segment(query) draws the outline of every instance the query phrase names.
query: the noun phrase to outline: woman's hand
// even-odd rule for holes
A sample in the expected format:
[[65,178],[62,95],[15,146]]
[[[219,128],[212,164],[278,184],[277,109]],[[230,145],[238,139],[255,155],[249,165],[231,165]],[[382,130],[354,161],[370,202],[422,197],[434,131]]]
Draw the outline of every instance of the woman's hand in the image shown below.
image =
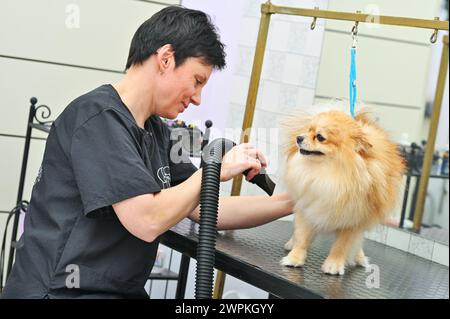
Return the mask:
[[261,169],[267,167],[267,161],[264,155],[257,149],[249,143],[244,143],[234,147],[228,152],[227,152],[223,158],[221,170],[221,175],[220,179],[222,182],[227,181],[249,169],[250,170],[246,177],[246,180],[250,180],[259,173]]

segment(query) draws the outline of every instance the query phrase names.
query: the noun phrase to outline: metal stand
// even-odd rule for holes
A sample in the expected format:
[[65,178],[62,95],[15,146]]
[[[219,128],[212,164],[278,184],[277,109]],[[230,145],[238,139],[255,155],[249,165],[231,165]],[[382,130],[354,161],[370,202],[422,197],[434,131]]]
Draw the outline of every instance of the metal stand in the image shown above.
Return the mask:
[[[36,106],[38,100],[34,96],[30,100],[31,105],[30,106],[25,139],[25,143],[23,155],[18,194],[16,203],[18,204],[22,201],[28,160],[32,131],[33,128],[48,133],[50,129],[52,121],[42,121],[49,118],[51,114],[51,111],[49,107],[45,105]],[[9,276],[13,263],[16,244],[18,227],[20,215],[20,209],[14,214],[14,218],[8,262],[7,271],[7,276]],[[37,113],[39,109],[41,109],[41,114]]]
[[178,277],[178,281],[175,299],[184,299],[185,296],[186,286],[188,275],[190,261],[190,257],[184,254],[182,254],[180,265],[179,273]]
[[[408,171],[406,176],[406,180],[405,189],[403,200],[400,220],[399,227],[404,229],[404,223],[406,216],[406,212],[408,204],[408,199],[410,190],[411,179],[416,178],[417,180],[414,187],[413,195],[409,212],[407,219],[414,222],[416,208],[416,204],[419,191],[419,187],[421,179],[421,174],[415,174],[410,171]],[[436,175],[432,174],[434,175],[429,175],[429,178],[438,179],[444,180],[450,177],[446,175]],[[421,232],[414,229],[409,229],[416,232]]]
[[[311,29],[314,29],[318,18],[332,20],[337,20],[371,24],[375,23],[383,25],[390,25],[404,27],[413,27],[434,30],[430,38],[430,43],[435,43],[439,30],[449,31],[449,21],[439,21],[439,17],[433,20],[409,18],[394,16],[377,16],[376,22],[370,14],[332,11],[327,10],[298,8],[274,5],[270,0],[261,5],[261,14],[259,31],[256,46],[247,98],[242,130],[241,143],[249,140],[250,129],[252,126],[265,52],[271,16],[275,14],[309,17],[313,18]],[[418,230],[421,224],[423,215],[423,209],[432,160],[434,145],[445,83],[448,64],[448,35],[445,35],[441,63],[435,98],[427,143],[429,151],[426,152],[422,171],[423,177],[419,186],[414,217],[414,228]],[[233,179],[232,192],[232,196],[236,196],[240,194],[242,179],[242,175]],[[220,290],[213,298],[221,298]],[[220,281],[225,280],[225,276],[220,275]],[[223,283],[216,281],[217,286],[223,285]]]

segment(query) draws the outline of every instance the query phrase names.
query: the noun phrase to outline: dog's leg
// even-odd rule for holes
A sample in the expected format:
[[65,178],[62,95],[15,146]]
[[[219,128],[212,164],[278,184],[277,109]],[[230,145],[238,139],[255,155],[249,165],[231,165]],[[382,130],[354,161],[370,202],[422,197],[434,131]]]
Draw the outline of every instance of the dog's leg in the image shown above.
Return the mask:
[[295,214],[294,215],[294,231],[290,239],[285,243],[284,248],[286,250],[291,251],[293,247],[295,239],[294,237],[295,233],[296,221],[295,223],[298,213],[297,213]]
[[366,268],[369,267],[369,259],[364,253],[363,249],[361,248],[360,248],[357,254],[355,261],[356,261],[356,265]]
[[284,248],[284,249],[289,251],[292,250],[294,242],[294,235],[292,235],[292,237],[285,243]]
[[[343,275],[345,271],[345,265],[351,251],[353,247],[354,249],[355,242],[360,243],[360,239],[363,233],[359,230],[341,230],[337,231],[336,240],[332,247],[329,255],[322,266],[323,272],[334,275]],[[357,257],[361,257],[360,253],[363,250],[357,252]]]
[[364,238],[362,233],[359,239],[355,241],[355,242],[350,252],[347,257],[347,265],[351,267],[357,266],[361,266],[367,268],[369,265],[369,261],[368,257],[366,257],[362,248]]
[[[298,212],[295,217],[295,222],[294,233],[290,241],[292,241],[292,249],[288,255],[284,257],[281,261],[281,265],[286,266],[300,267],[304,265],[307,254],[307,250],[313,238],[314,234],[313,228],[306,222],[303,219]],[[290,243],[288,242],[286,245]]]

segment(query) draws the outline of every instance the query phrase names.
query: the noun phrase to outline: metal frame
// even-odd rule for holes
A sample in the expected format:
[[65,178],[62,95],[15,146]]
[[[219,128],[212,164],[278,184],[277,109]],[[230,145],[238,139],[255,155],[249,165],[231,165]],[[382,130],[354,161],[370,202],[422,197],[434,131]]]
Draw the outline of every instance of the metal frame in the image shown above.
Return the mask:
[[[311,17],[313,18],[311,29],[314,29],[316,22],[318,18],[347,21],[358,23],[373,23],[385,25],[389,25],[430,29],[434,30],[430,38],[431,43],[436,42],[438,30],[449,30],[449,21],[439,21],[439,17],[432,20],[410,18],[391,16],[377,16],[376,22],[372,15],[365,14],[359,12],[355,13],[331,11],[326,10],[298,8],[274,5],[270,0],[261,5],[261,18],[249,88],[248,93],[244,118],[242,128],[241,143],[248,142],[253,119],[267,40],[270,22],[270,18],[272,14],[280,14]],[[442,55],[439,75],[433,108],[427,144],[422,171],[422,177],[420,182],[416,205],[414,221],[414,230],[419,231],[423,216],[423,210],[430,172],[432,164],[433,153],[443,96],[448,65],[448,34],[444,38],[444,45]],[[236,196],[240,195],[242,180],[242,176],[237,176],[233,181],[231,195]],[[223,282],[225,278],[224,274],[219,274],[216,282],[216,286],[222,289],[215,289],[214,298],[220,298],[222,294],[223,286]]]
[[[48,133],[49,132],[52,121],[44,121],[51,116],[51,111],[49,107],[45,105],[36,106],[38,101],[34,96],[30,100],[31,105],[30,106],[25,139],[24,150],[23,154],[20,178],[17,199],[16,203],[20,203],[22,201],[27,167],[30,144],[32,136],[32,128]],[[14,219],[11,240],[10,248],[6,273],[8,278],[10,273],[13,263],[17,237],[18,226],[20,215],[20,211],[14,215]],[[41,109],[41,113],[37,112]]]
[[[418,194],[414,216],[414,231],[419,232],[422,223],[425,200],[432,164],[434,149],[439,121],[447,74],[449,54],[449,38],[446,34],[443,39],[443,47],[440,66],[432,112],[426,148],[425,150],[424,161],[421,172],[422,174],[419,185]],[[446,30],[448,31],[448,21]]]

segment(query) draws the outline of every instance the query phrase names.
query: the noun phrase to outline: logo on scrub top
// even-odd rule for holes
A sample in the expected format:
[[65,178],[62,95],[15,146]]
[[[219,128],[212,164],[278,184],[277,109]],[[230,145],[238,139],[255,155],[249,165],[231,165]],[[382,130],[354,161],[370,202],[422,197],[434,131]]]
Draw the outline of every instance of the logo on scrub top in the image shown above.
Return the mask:
[[163,186],[163,188],[169,188],[171,185],[171,179],[170,170],[169,166],[165,166],[160,168],[159,168],[157,172],[157,175]]

